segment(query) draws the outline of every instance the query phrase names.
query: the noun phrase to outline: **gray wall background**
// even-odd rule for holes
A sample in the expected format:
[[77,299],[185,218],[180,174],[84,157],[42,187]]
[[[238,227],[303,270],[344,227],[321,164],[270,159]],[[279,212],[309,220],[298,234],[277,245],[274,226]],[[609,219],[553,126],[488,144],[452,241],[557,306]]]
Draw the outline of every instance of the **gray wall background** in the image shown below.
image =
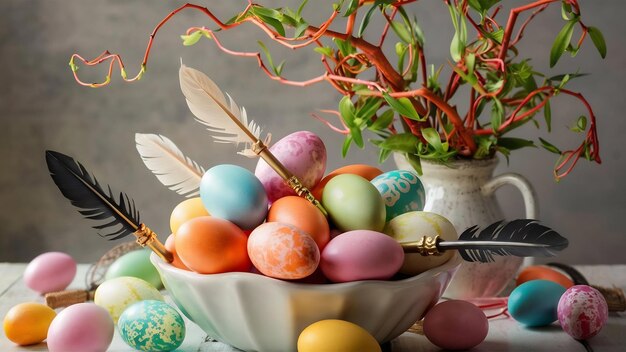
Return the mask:
[[[125,191],[135,199],[144,219],[164,240],[169,232],[169,213],[182,198],[163,187],[141,162],[134,147],[134,132],[166,134],[188,155],[206,167],[222,163],[235,163],[254,169],[255,162],[235,155],[232,146],[214,144],[189,111],[180,92],[177,75],[180,60],[207,73],[249,111],[250,115],[277,138],[303,128],[320,134],[329,149],[328,171],[349,163],[376,163],[376,150],[369,146],[364,150],[353,149],[345,161],[340,156],[341,138],[309,116],[318,108],[335,108],[340,96],[326,84],[301,89],[279,85],[265,77],[251,60],[231,57],[218,51],[212,42],[204,40],[193,47],[183,47],[179,38],[188,26],[212,25],[204,16],[192,11],[183,12],[162,29],[155,42],[147,74],[139,83],[123,84],[115,72],[110,86],[99,90],[77,86],[67,65],[70,55],[75,52],[91,59],[106,49],[122,54],[129,76],[137,72],[149,33],[163,16],[184,2],[101,0],[5,0],[0,3],[0,261],[27,261],[43,251],[56,250],[68,252],[81,262],[94,261],[115,243],[102,241],[53,185],[46,168],[43,150],[54,149],[74,156],[115,189]],[[570,88],[584,93],[597,113],[603,165],[581,161],[573,173],[557,184],[551,176],[554,156],[538,148],[514,152],[509,165],[502,161],[497,173],[510,171],[523,174],[536,186],[543,220],[570,238],[571,245],[557,260],[572,263],[626,263],[624,230],[626,215],[626,168],[623,160],[626,101],[622,84],[626,79],[625,2],[581,0],[584,21],[603,30],[609,47],[607,60],[602,61],[589,41],[574,60],[565,55],[553,73],[581,71],[592,75],[571,82]],[[408,9],[416,14],[426,35],[428,61],[439,64],[449,60],[449,46],[452,30],[447,11],[439,0],[414,3]],[[520,48],[532,58],[532,64],[540,71],[547,71],[550,44],[563,24],[558,5],[542,14],[527,32]],[[550,138],[560,146],[576,146],[577,141],[567,128],[585,110],[572,99],[561,97],[553,102],[553,132]],[[307,51],[293,52],[272,46],[276,56],[287,59],[286,71],[288,78],[303,79],[321,72],[318,56]],[[248,26],[222,34],[222,41],[235,49],[257,49],[256,40],[265,38],[255,29]],[[514,189],[502,189],[497,193],[508,217],[523,215],[521,198]],[[244,7],[247,2],[208,0],[203,3],[225,20]],[[311,1],[306,15],[313,24],[329,14],[329,1]],[[79,74],[86,80],[102,80],[103,70],[82,67]],[[519,136],[546,136],[545,131],[529,127],[512,134]],[[265,6],[297,5],[297,1],[263,0]],[[504,1],[506,7],[527,1]],[[381,167],[388,170],[395,168],[389,162]]]

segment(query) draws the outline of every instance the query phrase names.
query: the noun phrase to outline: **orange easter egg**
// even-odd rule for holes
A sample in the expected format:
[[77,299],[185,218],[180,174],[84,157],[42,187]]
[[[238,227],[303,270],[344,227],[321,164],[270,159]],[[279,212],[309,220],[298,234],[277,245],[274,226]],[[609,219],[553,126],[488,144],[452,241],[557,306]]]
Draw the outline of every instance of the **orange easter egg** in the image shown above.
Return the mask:
[[312,193],[316,199],[321,200],[324,188],[327,183],[334,177],[338,175],[345,174],[353,174],[358,175],[370,181],[379,175],[383,174],[383,171],[375,167],[369,165],[363,164],[352,164],[337,169],[331,172],[327,175],[313,188]]
[[167,250],[172,253],[174,260],[170,263],[174,266],[180,269],[191,271],[181,260],[176,251],[175,244],[175,236],[174,234],[170,234],[166,240],[165,244],[164,245]]
[[567,289],[574,285],[573,281],[563,274],[555,270],[545,266],[530,266],[523,269],[519,274],[516,280],[516,287],[528,281],[535,280],[546,280],[554,282],[559,284]]
[[188,199],[178,204],[173,210],[170,217],[170,228],[173,234],[177,232],[179,227],[185,222],[193,218],[210,215],[205,209],[200,197]]
[[182,224],[175,235],[175,249],[183,264],[195,272],[206,274],[211,274],[235,271],[248,271],[250,267],[250,261],[247,254],[247,237],[241,229],[229,221],[209,216],[203,216],[194,218]]
[[248,242],[248,253],[255,267],[264,275],[280,279],[301,279],[314,273],[319,263],[320,257],[319,249],[312,237],[293,225],[275,222],[269,222],[258,226],[250,235]]
[[267,220],[269,222],[277,222],[290,224],[295,226],[311,236],[315,241],[321,252],[330,239],[330,231],[328,222],[325,216],[311,203],[305,199],[297,196],[286,196],[274,202],[269,210]]

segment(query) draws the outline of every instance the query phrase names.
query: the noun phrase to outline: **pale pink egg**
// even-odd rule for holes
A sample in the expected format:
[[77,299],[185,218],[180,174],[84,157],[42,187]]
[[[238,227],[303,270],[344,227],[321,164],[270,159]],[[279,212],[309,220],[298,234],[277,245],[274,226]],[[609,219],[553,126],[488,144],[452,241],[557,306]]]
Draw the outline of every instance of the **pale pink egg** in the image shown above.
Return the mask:
[[[327,158],[325,145],[317,135],[308,131],[299,131],[284,137],[269,148],[269,149],[282,164],[301,181],[304,186],[310,189],[320,181],[325,171]],[[296,194],[285,182],[263,159],[259,159],[255,172],[255,174],[264,186],[266,192],[270,203],[282,197]]]
[[602,328],[608,320],[608,308],[606,300],[600,292],[591,286],[583,285],[575,285],[566,290],[559,300],[557,311],[560,324],[564,331],[574,338],[580,340],[584,340],[595,336]]
[[84,352],[88,351],[97,352],[103,352],[107,350],[113,338],[114,332],[114,326],[113,321],[107,310],[93,303],[78,303],[70,306],[62,310],[53,320],[48,330],[47,337],[47,346],[50,352]]
[[277,222],[270,222],[258,226],[249,236],[247,245],[249,257],[256,268],[266,276],[282,279],[300,279],[311,275],[317,268],[320,258],[319,250],[313,238],[295,226]]
[[24,273],[24,279],[26,286],[35,291],[42,294],[51,292],[64,290],[73,280],[75,276],[77,268],[77,264],[72,257],[65,253],[59,252],[46,252],[33,259],[27,266]]

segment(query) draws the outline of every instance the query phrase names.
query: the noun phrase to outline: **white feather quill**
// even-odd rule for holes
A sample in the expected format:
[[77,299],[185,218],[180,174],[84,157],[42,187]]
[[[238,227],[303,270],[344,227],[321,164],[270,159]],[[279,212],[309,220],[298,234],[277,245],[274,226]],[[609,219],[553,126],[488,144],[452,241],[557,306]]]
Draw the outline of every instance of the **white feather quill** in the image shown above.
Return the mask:
[[164,136],[155,134],[146,134],[136,133],[135,137],[136,147],[143,161],[149,170],[153,172],[159,181],[165,186],[181,195],[188,197],[198,196],[199,192],[199,185],[205,170],[194,161],[184,155],[181,151],[171,140]]
[[[261,130],[260,126],[252,120],[248,121],[245,108],[240,108],[231,96],[225,95],[215,83],[205,74],[197,70],[188,67],[181,63],[179,74],[181,88],[190,109],[198,121],[207,127],[215,141],[221,143],[245,144],[247,146],[238,153],[250,157],[258,156],[250,150],[251,138],[247,133],[234,123],[229,115],[223,109],[228,109],[255,138],[260,139]],[[265,139],[268,146],[270,136]]]

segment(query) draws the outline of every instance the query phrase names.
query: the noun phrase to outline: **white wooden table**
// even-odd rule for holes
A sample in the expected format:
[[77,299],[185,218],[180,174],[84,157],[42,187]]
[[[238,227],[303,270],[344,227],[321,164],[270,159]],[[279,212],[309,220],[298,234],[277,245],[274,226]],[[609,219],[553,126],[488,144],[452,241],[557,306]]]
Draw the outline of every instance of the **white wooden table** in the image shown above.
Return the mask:
[[[514,352],[541,351],[562,351],[567,352],[586,351],[583,346],[571,338],[555,323],[550,326],[531,330],[523,327],[510,318],[497,318],[491,320],[489,333],[485,341],[472,351],[510,351]],[[4,317],[8,310],[16,304],[29,301],[43,302],[43,298],[28,289],[21,278],[26,264],[0,263],[0,317]],[[622,313],[618,314],[612,313],[605,328],[595,337],[589,341],[592,348],[598,352],[626,352],[626,314]],[[615,286],[626,290],[626,265],[616,265],[612,266],[577,266],[592,284],[610,287]],[[205,334],[193,323],[186,319],[187,333],[184,343],[177,351],[200,352],[236,351],[224,344],[207,339]],[[410,333],[405,333],[392,341],[386,349],[393,352],[406,351],[416,352],[427,351],[440,351],[423,336]],[[47,351],[46,343],[25,347],[19,347],[7,339],[2,331],[0,335],[0,352],[27,351]],[[117,332],[108,351],[115,352],[130,352],[134,350],[126,345]],[[69,288],[84,288],[84,274],[88,265],[80,265],[76,278]]]

